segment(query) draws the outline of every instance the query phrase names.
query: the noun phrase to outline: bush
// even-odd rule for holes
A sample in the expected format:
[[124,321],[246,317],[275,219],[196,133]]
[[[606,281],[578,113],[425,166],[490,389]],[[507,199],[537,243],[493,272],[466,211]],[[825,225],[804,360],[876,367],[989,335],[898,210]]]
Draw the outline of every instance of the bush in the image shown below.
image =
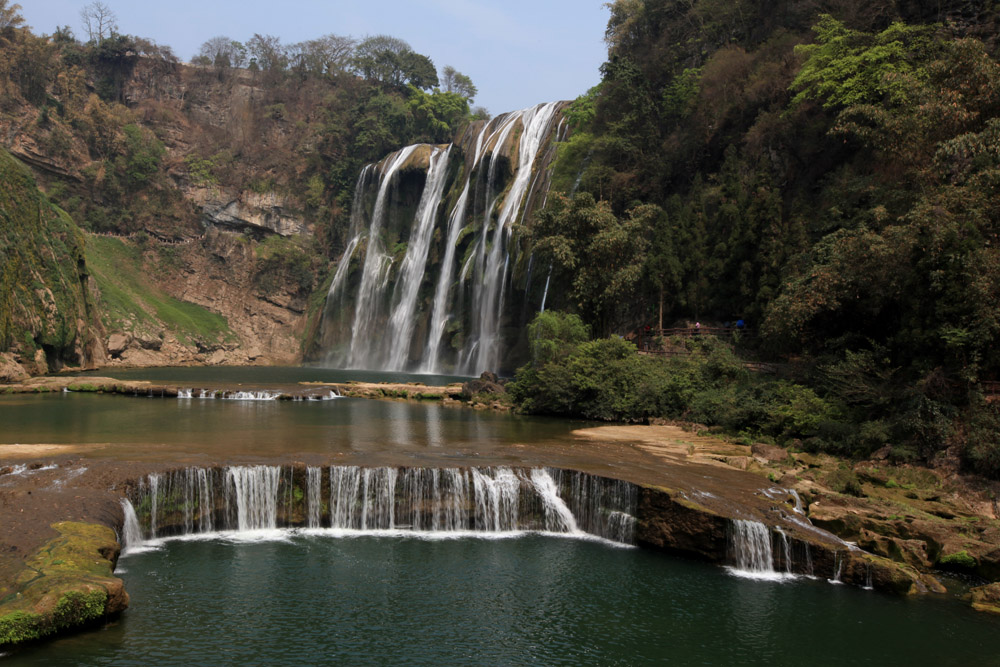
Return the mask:
[[823,481],[829,488],[835,492],[859,497],[864,495],[860,480],[856,474],[845,466],[843,466],[827,474]]

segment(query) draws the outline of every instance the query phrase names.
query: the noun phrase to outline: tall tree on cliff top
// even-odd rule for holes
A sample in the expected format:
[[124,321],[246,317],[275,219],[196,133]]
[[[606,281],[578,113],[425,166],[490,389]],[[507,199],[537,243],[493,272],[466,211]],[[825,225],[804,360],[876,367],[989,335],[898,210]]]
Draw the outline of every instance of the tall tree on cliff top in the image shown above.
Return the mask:
[[80,14],[89,42],[100,42],[112,36],[118,29],[116,14],[107,5],[96,0],[83,8]]
[[19,27],[24,24],[24,19],[19,13],[22,9],[21,5],[15,3],[8,6],[8,0],[0,0],[0,32]]

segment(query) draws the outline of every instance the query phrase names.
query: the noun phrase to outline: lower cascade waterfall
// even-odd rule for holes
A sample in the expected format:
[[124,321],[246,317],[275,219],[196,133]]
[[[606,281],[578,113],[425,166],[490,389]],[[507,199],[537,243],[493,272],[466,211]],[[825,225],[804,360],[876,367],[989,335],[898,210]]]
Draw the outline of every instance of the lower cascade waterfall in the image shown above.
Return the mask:
[[771,532],[765,524],[757,521],[735,519],[731,521],[729,532],[729,544],[730,556],[736,572],[759,577],[771,577],[777,575],[774,568]]
[[126,551],[146,539],[220,531],[248,531],[292,527],[362,531],[399,531],[507,533],[529,531],[576,535],[589,534],[624,544],[633,544],[637,493],[635,485],[578,472],[538,468],[491,467],[471,468],[417,468],[333,466],[327,468],[283,466],[231,466],[217,469],[192,467],[147,475],[122,502],[126,518],[122,536]]

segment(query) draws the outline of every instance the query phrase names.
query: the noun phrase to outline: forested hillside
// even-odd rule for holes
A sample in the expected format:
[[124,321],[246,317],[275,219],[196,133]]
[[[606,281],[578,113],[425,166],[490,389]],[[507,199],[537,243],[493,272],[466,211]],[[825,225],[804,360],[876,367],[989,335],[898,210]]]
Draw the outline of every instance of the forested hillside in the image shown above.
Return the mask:
[[[79,39],[68,26],[40,36],[26,27],[16,4],[0,0],[0,143],[32,169],[41,189],[86,236],[87,256],[99,264],[94,294],[113,362],[131,364],[208,362],[293,361],[301,357],[300,340],[323,299],[310,301],[343,249],[355,181],[362,166],[401,146],[419,141],[445,142],[473,116],[474,83],[452,66],[437,68],[428,56],[414,52],[404,40],[381,34],[360,39],[332,34],[290,45],[261,32],[238,40],[220,35],[205,42],[191,64],[182,64],[169,47],[120,30],[113,12],[99,2],[85,6],[83,12],[106,11]],[[35,352],[19,336],[0,346],[29,366]],[[113,279],[114,266],[142,279]],[[107,336],[121,334],[112,346]]]
[[[899,457],[927,459],[949,448],[983,471],[1000,472],[995,410],[985,402],[982,381],[997,380],[1000,282],[998,186],[1000,175],[1000,72],[995,49],[996,8],[990,2],[858,2],[851,0],[760,2],[620,0],[612,5],[602,83],[575,102],[570,112],[575,134],[560,150],[554,183],[572,197],[549,206],[534,229],[537,256],[553,266],[553,306],[578,312],[595,334],[625,333],[647,325],[718,325],[743,319],[748,329],[739,349],[784,368],[818,395],[803,402],[757,388],[728,398],[751,409],[727,422],[724,409],[696,409],[689,396],[672,407],[621,406],[611,414],[638,418],[658,412],[704,419],[758,435],[803,441],[815,448],[867,455],[887,445]],[[773,415],[782,410],[811,412],[816,418],[791,429]],[[594,361],[592,371],[602,372],[608,363]]]

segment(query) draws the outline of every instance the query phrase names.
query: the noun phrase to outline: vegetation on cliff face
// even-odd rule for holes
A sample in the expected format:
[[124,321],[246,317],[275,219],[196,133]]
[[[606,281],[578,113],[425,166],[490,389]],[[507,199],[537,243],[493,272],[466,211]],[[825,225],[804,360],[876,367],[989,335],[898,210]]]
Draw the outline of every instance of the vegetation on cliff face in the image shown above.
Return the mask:
[[27,360],[34,360],[37,352],[43,351],[47,363],[58,367],[64,362],[81,363],[92,342],[91,324],[93,304],[87,288],[88,276],[85,259],[85,245],[83,235],[66,213],[50,203],[38,190],[29,170],[0,148],[0,297],[0,350],[15,349]]
[[169,331],[183,343],[205,348],[225,342],[233,335],[225,318],[198,305],[173,298],[157,287],[146,274],[144,258],[140,250],[114,238],[93,236],[89,239],[86,255],[88,265],[98,288],[100,296],[97,303],[103,324],[108,331],[128,331],[143,335],[148,339],[160,339],[164,331]]
[[[945,450],[961,454],[969,467],[1000,476],[997,410],[984,400],[984,382],[1000,379],[1000,317],[996,308],[1000,290],[997,127],[1000,120],[1000,70],[993,42],[997,11],[957,0],[926,7],[911,3],[795,0],[782,3],[677,2],[672,0],[621,0],[612,4],[602,84],[573,103],[568,114],[576,135],[559,149],[553,185],[577,193],[574,206],[593,213],[573,218],[568,227],[581,230],[599,220],[631,221],[639,209],[645,222],[628,233],[634,240],[613,255],[642,279],[613,280],[619,269],[585,280],[583,267],[609,266],[602,230],[577,242],[557,223],[574,210],[557,197],[535,230],[536,248],[550,256],[555,307],[579,313],[598,335],[628,332],[656,322],[746,320],[756,335],[750,348],[765,359],[795,362],[799,391],[810,390],[823,407],[813,433],[798,432],[805,446],[864,456],[887,446],[901,460],[927,460]],[[578,347],[574,363],[591,362],[599,373],[606,351],[625,344],[599,340],[594,348]],[[624,374],[681,364],[622,358]],[[589,297],[609,279],[618,287],[609,310]],[[734,395],[718,402],[706,421],[722,423],[727,400],[747,400]],[[749,422],[766,434],[770,408]],[[646,412],[634,408],[611,412],[636,419]],[[558,408],[525,401],[525,408],[561,412]],[[684,416],[698,413],[690,403]]]

